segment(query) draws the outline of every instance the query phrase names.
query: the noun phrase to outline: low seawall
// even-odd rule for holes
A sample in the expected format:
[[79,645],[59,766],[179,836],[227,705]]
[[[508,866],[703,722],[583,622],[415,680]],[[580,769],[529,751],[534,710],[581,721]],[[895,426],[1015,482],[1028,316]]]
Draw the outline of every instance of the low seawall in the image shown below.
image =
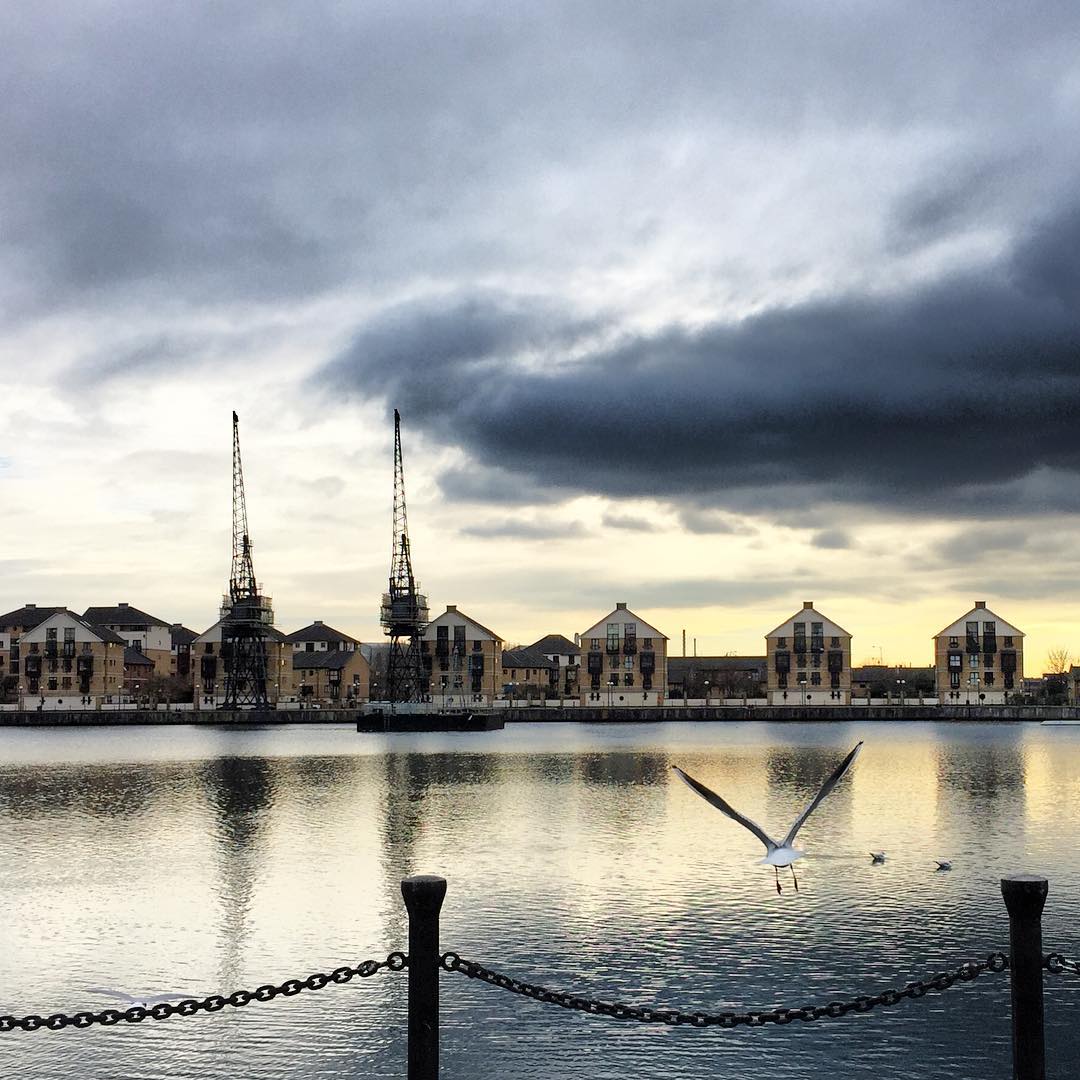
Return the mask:
[[341,709],[261,711],[245,710],[58,710],[46,710],[0,711],[0,727],[64,726],[213,725],[246,726],[349,723],[355,724],[358,711]]
[[[1005,721],[1080,720],[1080,706],[956,706],[693,706],[640,707],[510,708],[493,711],[504,722],[651,723],[670,721],[715,722],[738,721],[785,722],[930,721]],[[136,710],[48,710],[0,711],[0,727],[123,726],[154,725],[210,725],[247,726],[356,723],[359,713],[352,709],[257,711],[241,710],[192,710],[170,711]]]
[[571,721],[586,723],[654,723],[660,721],[689,721],[714,722],[751,720],[773,722],[897,720],[910,721],[1040,721],[1048,719],[1080,719],[1080,706],[969,706],[965,705],[881,706],[712,706],[615,707],[595,706],[557,709],[538,707],[508,709],[507,722],[548,722]]

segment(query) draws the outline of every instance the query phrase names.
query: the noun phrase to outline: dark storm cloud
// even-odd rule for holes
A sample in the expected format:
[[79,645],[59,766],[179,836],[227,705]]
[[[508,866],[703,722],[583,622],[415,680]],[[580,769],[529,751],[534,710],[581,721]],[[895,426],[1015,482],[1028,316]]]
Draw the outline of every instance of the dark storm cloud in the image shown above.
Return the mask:
[[[494,293],[458,301],[421,301],[372,320],[359,331],[351,347],[323,372],[325,381],[384,395],[437,437],[534,481],[613,496],[709,497],[715,505],[739,505],[746,493],[764,505],[807,505],[824,500],[938,513],[990,515],[1004,510],[1038,512],[1075,507],[1080,467],[1080,306],[1070,301],[1080,293],[1080,213],[1071,207],[1031,230],[999,264],[896,296],[851,296],[766,311],[737,324],[717,323],[693,332],[676,326],[648,335],[622,334],[611,344],[592,344],[594,327]],[[519,363],[522,352],[543,350],[547,363]]]

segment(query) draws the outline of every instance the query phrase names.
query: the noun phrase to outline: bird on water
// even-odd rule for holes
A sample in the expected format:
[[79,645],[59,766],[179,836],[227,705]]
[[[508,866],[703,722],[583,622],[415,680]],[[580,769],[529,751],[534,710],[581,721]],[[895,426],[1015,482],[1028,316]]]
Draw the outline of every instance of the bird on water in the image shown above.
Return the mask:
[[880,852],[870,852],[871,859],[874,864],[883,864],[886,860],[886,856],[884,852],[878,851]]
[[720,796],[676,766],[672,766],[673,771],[690,787],[709,803],[752,833],[764,844],[767,854],[760,864],[773,866],[777,892],[782,892],[778,869],[787,866],[791,871],[796,891],[798,886],[793,863],[804,856],[804,852],[793,847],[796,835],[809,816],[834,788],[852,764],[863,744],[860,740],[823,784],[813,799],[800,814],[783,840],[778,842],[767,835],[759,825],[736,810]]

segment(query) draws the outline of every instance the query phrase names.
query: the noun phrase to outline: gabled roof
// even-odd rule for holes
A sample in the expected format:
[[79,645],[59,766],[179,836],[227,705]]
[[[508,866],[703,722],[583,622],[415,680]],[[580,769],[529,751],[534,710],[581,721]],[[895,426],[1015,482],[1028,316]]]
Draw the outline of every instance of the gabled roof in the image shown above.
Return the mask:
[[48,616],[40,621],[36,626],[28,628],[28,632],[45,628],[47,623],[57,618],[66,618],[80,625],[104,642],[127,646],[127,642],[117,634],[105,626],[94,624],[66,608],[59,608],[53,610]]
[[837,623],[819,611],[813,606],[808,607],[804,607],[780,623],[771,631],[765,635],[768,638],[776,635],[790,622],[794,622],[799,620],[800,616],[804,616],[811,614],[819,616],[822,621],[828,622],[838,630],[840,634],[849,637],[853,636]]
[[67,611],[66,607],[60,606],[50,606],[40,607],[34,604],[25,604],[24,606],[0,616],[0,626],[16,626],[26,629],[31,629],[39,624],[51,615],[58,612]]
[[154,667],[154,662],[143,654],[139,649],[128,646],[124,652],[124,666],[127,667],[133,666]]
[[[194,642],[199,642],[207,640],[207,636],[219,628],[223,625],[224,620],[220,619],[195,637]],[[279,642],[285,641],[285,634],[273,626],[266,626],[263,628],[267,637]]]
[[457,607],[448,605],[447,610],[429,622],[429,627],[437,624],[448,616],[455,616],[470,624],[492,638],[500,641],[504,640],[500,635],[458,609]]
[[558,661],[553,661],[542,653],[530,647],[502,651],[502,668],[526,668],[549,669],[556,665]]
[[548,653],[562,655],[579,656],[582,650],[562,634],[549,634],[528,647],[542,653]]
[[362,658],[362,654],[357,651],[349,651],[335,650],[326,652],[311,652],[301,651],[293,653],[292,662],[294,671],[299,670],[313,670],[318,669],[341,670],[358,657]]
[[341,641],[350,642],[357,645],[361,644],[360,640],[317,621],[295,632],[285,636],[285,641],[292,643],[298,642]]
[[651,637],[668,640],[667,636],[625,606],[617,607],[601,620],[599,620],[582,633],[581,637],[591,636],[591,632],[612,621],[619,621],[629,617],[633,619],[652,632]]
[[168,627],[172,625],[166,620],[162,620],[128,604],[120,604],[115,606],[91,607],[84,612],[82,617],[91,623],[122,626],[152,625]]
[[1007,627],[1012,633],[1007,636],[1022,637],[1027,635],[1005,620],[981,603],[975,606],[964,615],[948,624],[933,637],[937,638],[946,635],[951,628],[967,621],[977,621],[972,618],[979,615],[978,621],[982,621],[988,618],[996,622],[1002,627]]
[[170,632],[171,642],[173,646],[192,644],[198,636],[196,632],[185,627],[180,624],[175,624],[170,627]]

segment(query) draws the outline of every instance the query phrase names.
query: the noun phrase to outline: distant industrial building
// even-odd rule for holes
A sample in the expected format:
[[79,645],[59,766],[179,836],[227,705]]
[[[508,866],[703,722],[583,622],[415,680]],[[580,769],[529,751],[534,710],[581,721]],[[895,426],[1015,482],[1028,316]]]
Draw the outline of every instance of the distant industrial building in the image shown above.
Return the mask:
[[669,699],[745,699],[765,697],[767,677],[767,658],[763,656],[746,657],[730,656],[697,656],[693,657],[669,657],[667,661],[667,686]]

